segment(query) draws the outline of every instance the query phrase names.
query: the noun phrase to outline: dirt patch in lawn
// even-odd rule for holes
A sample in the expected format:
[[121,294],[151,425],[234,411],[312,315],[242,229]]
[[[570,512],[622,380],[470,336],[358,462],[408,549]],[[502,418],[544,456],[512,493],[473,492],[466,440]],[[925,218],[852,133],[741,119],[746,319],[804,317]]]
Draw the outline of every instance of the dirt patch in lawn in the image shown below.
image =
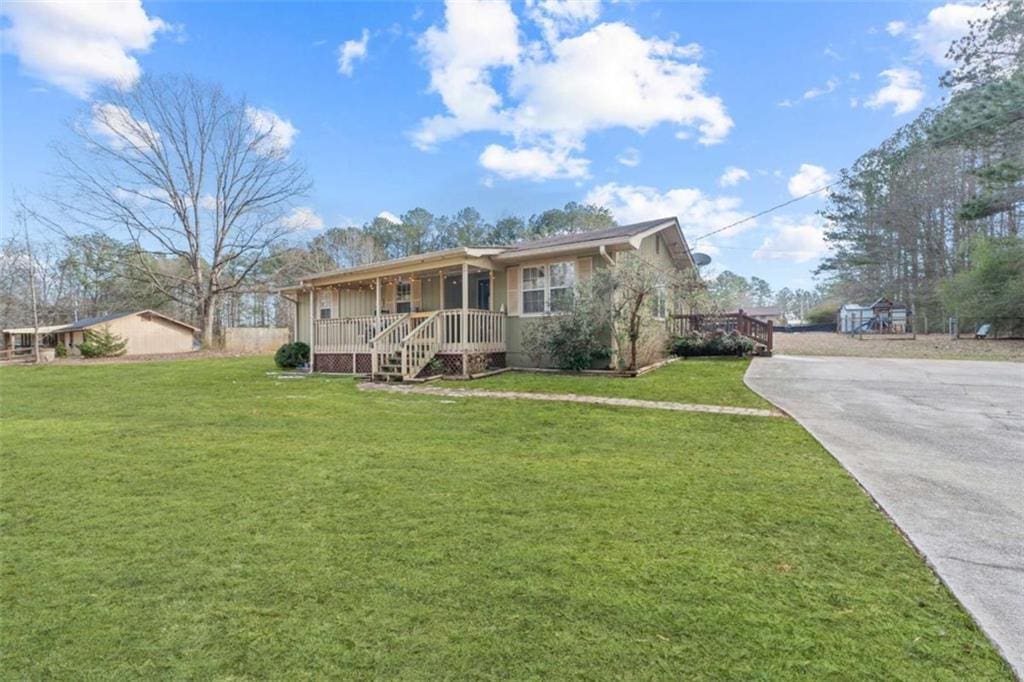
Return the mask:
[[933,359],[994,360],[1024,362],[1024,340],[980,340],[969,338],[953,339],[947,336],[936,334],[896,339],[858,337],[826,332],[808,332],[804,333],[775,333],[774,338],[774,353],[788,355],[808,355],[909,358]]

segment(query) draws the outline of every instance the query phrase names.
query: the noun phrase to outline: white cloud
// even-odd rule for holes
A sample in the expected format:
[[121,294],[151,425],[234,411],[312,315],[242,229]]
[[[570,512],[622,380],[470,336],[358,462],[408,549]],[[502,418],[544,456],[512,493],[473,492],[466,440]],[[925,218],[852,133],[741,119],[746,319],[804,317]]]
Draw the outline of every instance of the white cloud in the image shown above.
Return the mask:
[[139,0],[127,0],[122,2],[5,2],[3,12],[11,24],[0,31],[0,41],[4,51],[15,55],[26,72],[86,99],[97,85],[113,85],[125,88],[132,86],[141,75],[141,67],[132,53],[145,52],[151,47],[158,32],[171,29],[162,19],[148,16]]
[[291,122],[282,118],[274,112],[268,109],[260,109],[249,106],[246,111],[253,133],[258,139],[259,153],[267,155],[285,155],[290,150],[299,131]]
[[[431,73],[431,89],[441,96],[447,112],[422,120],[412,139],[416,145],[427,150],[444,141],[469,132],[493,132],[513,138],[515,150],[542,150],[550,157],[587,162],[572,155],[583,150],[588,133],[620,126],[642,132],[663,123],[698,130],[702,145],[723,141],[733,124],[720,98],[704,93],[707,70],[691,61],[699,56],[699,46],[640,36],[633,28],[621,23],[603,23],[569,38],[560,34],[596,19],[596,9],[579,3],[534,3],[527,9],[531,18],[561,16],[565,21],[556,25],[548,43],[520,44],[519,21],[508,2],[450,2],[446,5],[446,25],[428,29],[419,41]],[[547,177],[577,177],[580,164],[574,164],[575,171],[558,173]],[[494,86],[495,75],[508,85],[503,94]],[[496,159],[496,151],[480,157]]]
[[839,80],[834,77],[828,79],[823,86],[807,90],[801,97],[805,100],[810,100],[835,91],[839,84]]
[[[787,186],[789,193],[794,197],[800,197],[831,183],[832,179],[826,169],[820,166],[805,163],[800,165],[798,172],[789,179]],[[823,192],[817,196],[824,196]]]
[[902,21],[894,21],[887,22],[885,29],[888,34],[895,37],[904,33],[907,27],[906,23]]
[[924,91],[921,75],[918,71],[903,67],[898,67],[883,71],[878,75],[888,83],[874,93],[863,105],[875,109],[889,105],[893,105],[893,115],[898,115],[910,112],[918,108],[924,97]]
[[[700,235],[717,229],[746,217],[740,210],[741,200],[735,197],[711,197],[694,188],[677,188],[662,192],[655,187],[624,185],[610,183],[590,189],[583,202],[606,207],[611,211],[618,222],[624,224],[677,215],[686,236],[691,240]],[[755,222],[751,221],[731,230],[727,237],[740,233],[755,226]],[[712,245],[702,240],[700,251],[708,252]]]
[[775,260],[802,263],[818,258],[826,254],[829,248],[824,235],[824,229],[821,219],[815,216],[807,216],[798,220],[776,217],[772,222],[774,233],[764,239],[761,245],[752,255],[753,260]]
[[718,184],[723,187],[729,187],[734,186],[744,180],[749,180],[750,176],[748,170],[733,166],[728,166],[718,180]]
[[385,210],[379,213],[376,217],[383,219],[394,224],[401,224],[401,219],[393,213]]
[[823,55],[838,61],[842,59],[841,55],[837,52],[830,46],[827,46],[823,51]]
[[626,147],[616,158],[617,162],[628,167],[634,167],[638,166],[641,160],[641,153],[636,147]]
[[295,207],[289,215],[284,218],[282,222],[285,228],[292,232],[323,229],[325,223],[321,216],[316,213],[311,207]]
[[353,74],[355,62],[365,60],[367,56],[367,49],[370,36],[368,30],[363,28],[360,40],[346,40],[338,49],[338,70],[340,74],[350,76]]
[[135,118],[127,107],[108,103],[97,103],[92,106],[91,128],[93,132],[104,138],[107,144],[114,149],[122,150],[131,148],[139,151],[151,149],[157,146],[160,138],[159,133],[146,122]]
[[599,1],[591,0],[527,0],[526,4],[530,19],[538,25],[548,43],[553,43],[563,34],[580,28],[597,20],[600,14],[601,6]]
[[497,112],[503,101],[492,85],[490,70],[495,67],[511,66],[517,63],[520,53],[517,18],[507,2],[490,2],[475,0],[471,2],[451,2],[446,5],[446,26],[442,29],[432,25],[420,38],[419,47],[426,54],[431,76],[431,90],[440,95],[448,113],[423,120],[418,131],[414,132],[414,142],[422,149],[432,148],[440,142],[469,131],[502,128],[502,116]]
[[562,178],[578,178],[586,176],[589,162],[585,159],[574,157],[569,149],[532,147],[509,149],[499,144],[491,144],[486,147],[479,157],[480,165],[505,179],[525,179],[542,180]]
[[913,36],[921,52],[939,66],[948,66],[950,63],[945,56],[952,43],[968,33],[970,21],[984,18],[989,15],[990,10],[980,5],[949,3],[929,11],[926,21],[915,29]]

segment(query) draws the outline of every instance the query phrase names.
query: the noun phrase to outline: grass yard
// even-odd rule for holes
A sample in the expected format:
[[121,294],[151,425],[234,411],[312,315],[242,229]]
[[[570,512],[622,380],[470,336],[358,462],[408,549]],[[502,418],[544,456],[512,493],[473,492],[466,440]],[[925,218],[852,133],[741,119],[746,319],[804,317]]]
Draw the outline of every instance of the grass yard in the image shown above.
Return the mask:
[[758,408],[771,408],[770,404],[745,386],[742,379],[751,360],[732,358],[686,358],[637,378],[616,378],[582,374],[577,375],[549,373],[509,372],[477,380],[464,385],[468,388],[545,393],[572,393],[584,395]]
[[[1009,670],[958,605],[849,477],[797,424],[785,419],[663,412],[598,406],[363,393],[342,378],[276,379],[266,358],[117,365],[3,368],[0,373],[2,603],[0,668],[5,679],[503,678],[1011,680]],[[691,402],[709,402],[700,385],[736,383],[742,364],[686,362],[634,385],[680,382]],[[736,384],[735,401],[750,401]]]

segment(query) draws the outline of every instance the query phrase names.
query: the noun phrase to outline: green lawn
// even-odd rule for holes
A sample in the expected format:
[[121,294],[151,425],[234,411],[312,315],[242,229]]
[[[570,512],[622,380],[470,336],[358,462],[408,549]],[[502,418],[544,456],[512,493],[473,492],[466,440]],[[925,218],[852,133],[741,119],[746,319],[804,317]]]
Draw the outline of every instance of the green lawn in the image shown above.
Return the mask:
[[[2,581],[0,670],[4,679],[487,678],[540,679],[1011,679],[1008,669],[956,603],[855,484],[797,424],[785,419],[678,413],[594,406],[357,392],[349,379],[276,380],[266,359],[224,359],[171,363],[0,369]],[[687,363],[672,372],[724,372],[741,365]]]
[[498,390],[549,393],[571,393],[586,395],[760,408],[767,408],[772,406],[745,386],[742,380],[750,361],[733,358],[690,358],[680,360],[642,376],[634,378],[614,378],[594,375],[515,372],[508,372],[474,381],[465,387]]

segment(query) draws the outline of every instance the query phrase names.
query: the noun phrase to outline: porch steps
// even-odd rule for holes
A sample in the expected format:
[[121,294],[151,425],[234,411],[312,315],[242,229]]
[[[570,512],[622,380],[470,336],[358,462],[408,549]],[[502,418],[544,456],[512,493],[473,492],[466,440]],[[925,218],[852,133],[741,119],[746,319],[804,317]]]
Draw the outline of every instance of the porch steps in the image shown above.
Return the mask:
[[391,354],[379,365],[378,372],[372,376],[374,381],[396,382],[401,382],[403,378],[400,354]]

